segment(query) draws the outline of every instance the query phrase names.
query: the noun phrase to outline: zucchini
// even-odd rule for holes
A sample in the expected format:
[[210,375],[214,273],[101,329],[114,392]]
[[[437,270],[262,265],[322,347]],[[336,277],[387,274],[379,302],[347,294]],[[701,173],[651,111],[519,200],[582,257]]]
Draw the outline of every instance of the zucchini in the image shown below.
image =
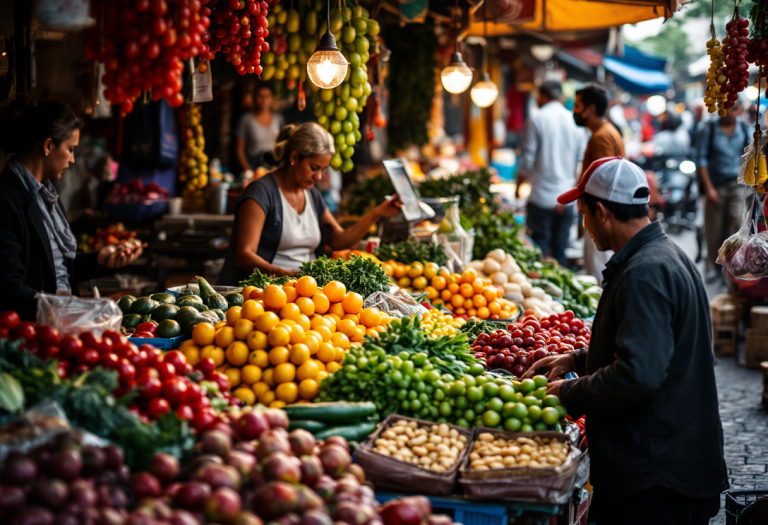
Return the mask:
[[326,402],[322,403],[301,404],[288,406],[283,408],[289,417],[289,419],[306,419],[328,423],[342,423],[349,424],[367,418],[376,413],[376,406],[370,402]]
[[327,439],[333,436],[341,436],[350,441],[362,441],[375,431],[376,427],[376,423],[368,421],[351,425],[330,427],[324,430],[314,433],[315,439]]
[[217,293],[214,290],[211,286],[203,277],[197,276],[198,286],[200,291],[200,295],[204,302],[206,302],[207,298]]
[[321,431],[328,428],[328,424],[317,421],[310,420],[291,419],[289,422],[289,430],[300,429],[306,430],[313,434]]

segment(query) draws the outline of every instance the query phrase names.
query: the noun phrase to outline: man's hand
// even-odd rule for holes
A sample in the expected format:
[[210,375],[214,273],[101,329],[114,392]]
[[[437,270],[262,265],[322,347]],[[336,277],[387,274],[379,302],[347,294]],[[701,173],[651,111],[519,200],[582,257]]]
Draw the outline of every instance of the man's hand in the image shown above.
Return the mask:
[[130,246],[123,244],[117,247],[113,246],[106,246],[99,251],[97,258],[98,263],[110,269],[114,269],[121,268],[132,263],[143,253],[143,249],[147,245],[139,243],[140,244]]
[[524,377],[529,378],[537,374],[537,372],[543,369],[549,369],[549,379],[552,380],[569,372],[575,372],[575,357],[571,352],[559,355],[546,357],[534,363],[527,372]]
[[547,384],[547,395],[555,395],[560,397],[560,393],[561,385],[567,381],[560,380],[558,381],[554,381]]
[[719,204],[719,195],[714,187],[711,186],[706,189],[706,200],[711,204],[715,206]]

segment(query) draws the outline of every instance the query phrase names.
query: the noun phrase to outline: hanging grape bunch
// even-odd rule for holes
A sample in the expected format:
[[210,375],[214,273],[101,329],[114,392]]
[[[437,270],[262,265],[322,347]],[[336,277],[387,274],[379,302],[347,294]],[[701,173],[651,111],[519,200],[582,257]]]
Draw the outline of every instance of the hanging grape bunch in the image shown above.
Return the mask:
[[210,13],[211,26],[204,39],[210,48],[201,56],[207,60],[212,60],[215,54],[220,51],[226,55],[226,60],[236,67],[239,75],[252,74],[262,75],[261,53],[269,50],[269,45],[265,40],[269,34],[267,17],[270,3],[258,0],[201,0],[206,11]]
[[200,106],[196,104],[188,104],[180,116],[182,125],[181,129],[182,147],[178,163],[179,180],[184,187],[183,194],[188,195],[192,194],[197,190],[202,190],[208,183],[208,158],[204,151],[205,144],[201,119]]
[[738,98],[738,94],[746,88],[749,82],[749,77],[747,57],[747,51],[751,43],[749,36],[749,20],[739,17],[737,6],[732,19],[726,25],[727,36],[723,40],[721,51],[725,56],[725,65],[722,69],[722,73],[727,79],[727,83],[721,87],[721,93],[727,93],[727,99],[723,105],[723,109],[718,111],[721,116],[727,113],[734,105]]
[[710,66],[706,78],[706,88],[704,101],[709,113],[713,113],[718,112],[720,116],[724,116],[727,112],[724,105],[727,100],[727,94],[721,91],[727,80],[722,71],[724,64],[724,56],[719,41],[714,37],[707,42],[707,53],[710,57]]
[[92,7],[100,22],[86,32],[84,49],[86,57],[104,64],[105,73],[101,80],[105,86],[104,96],[111,104],[120,108],[120,112],[124,115],[132,111],[135,99],[144,91],[151,92],[153,101],[163,98],[173,107],[182,106],[184,99],[180,92],[183,84],[181,74],[184,68],[183,61],[200,54],[205,48],[202,39],[211,21],[203,12],[200,0],[94,0]]

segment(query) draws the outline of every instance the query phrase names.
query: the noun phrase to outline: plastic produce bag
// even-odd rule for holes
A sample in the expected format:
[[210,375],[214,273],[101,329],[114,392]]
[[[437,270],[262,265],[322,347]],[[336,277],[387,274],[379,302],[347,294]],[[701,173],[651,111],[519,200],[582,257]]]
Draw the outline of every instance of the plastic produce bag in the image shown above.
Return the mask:
[[396,287],[392,287],[389,292],[377,292],[370,295],[365,299],[364,304],[365,308],[375,307],[384,312],[387,312],[390,316],[398,318],[409,317],[415,314],[422,315],[428,311],[409,294],[403,290]]
[[77,334],[88,331],[99,337],[106,330],[119,331],[122,320],[122,312],[115,302],[107,298],[93,299],[76,297],[69,295],[58,295],[41,293],[37,295],[38,305],[36,321],[38,325],[47,325],[55,327],[63,334]]
[[[768,232],[750,233],[757,230],[757,222],[761,220],[765,224],[765,217],[763,213],[763,198],[753,198],[751,204],[744,206],[745,212],[742,218],[742,225],[738,232],[729,237],[723,244],[718,252],[718,257],[716,262],[722,265],[735,277],[741,280],[752,281],[768,276]],[[755,206],[759,209],[757,218],[753,219]]]
[[756,189],[758,193],[766,193],[766,183],[768,183],[768,169],[766,165],[766,158],[762,150],[760,151],[758,165],[757,181],[755,181],[755,174],[754,170],[755,164],[755,143],[754,138],[749,144],[741,157],[739,173],[737,178],[738,182],[752,187]]
[[70,425],[63,410],[57,403],[50,401],[43,401],[17,417],[4,426],[0,427],[0,462],[12,452],[20,452],[24,453],[46,443],[60,434],[70,431]]

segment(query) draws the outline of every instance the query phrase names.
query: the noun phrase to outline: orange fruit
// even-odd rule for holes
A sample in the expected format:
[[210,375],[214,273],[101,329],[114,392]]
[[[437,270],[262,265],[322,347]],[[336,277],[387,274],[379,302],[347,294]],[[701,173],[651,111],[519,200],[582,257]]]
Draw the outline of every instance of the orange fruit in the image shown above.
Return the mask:
[[220,321],[214,324],[214,328],[218,331],[221,327],[227,326],[227,322],[225,319],[224,321]]
[[394,278],[399,280],[407,275],[409,268],[409,267],[403,264],[398,264],[394,267],[393,274]]
[[279,364],[275,368],[274,375],[274,379],[277,384],[291,382],[295,379],[296,373],[296,367],[291,363],[288,362]]
[[460,308],[456,308],[454,313],[458,315],[462,315],[466,314],[466,309],[463,307],[458,307]]
[[324,363],[329,363],[335,360],[335,349],[333,345],[329,343],[325,342],[319,345],[318,350],[316,354],[317,359]]
[[269,345],[273,347],[280,346],[287,346],[290,342],[290,336],[291,332],[290,329],[281,326],[277,326],[271,330],[268,335],[268,339]]
[[452,296],[454,295],[449,290],[445,289],[441,292],[440,296],[443,301],[450,301]]
[[378,337],[380,336],[380,332],[374,328],[369,328],[368,330],[367,328],[365,335],[373,337]]
[[419,277],[423,275],[424,270],[424,266],[419,262],[415,262],[411,264],[407,274],[412,280]]
[[346,292],[346,288],[344,284],[340,282],[336,281],[331,281],[323,287],[323,292],[332,304],[334,303],[342,301]]
[[460,289],[460,288],[459,284],[454,283],[450,283],[447,288],[451,294],[455,294],[459,293]]
[[345,353],[346,349],[338,347],[335,347],[335,356],[334,361],[339,363],[343,360]]
[[286,296],[287,303],[291,303],[295,302],[296,298],[298,297],[298,293],[294,287],[290,287],[287,284],[283,286],[283,291],[285,292]]
[[422,290],[427,287],[427,286],[429,282],[424,276],[419,276],[413,280],[413,287],[417,290]]
[[374,307],[375,308],[367,308],[363,310],[360,314],[360,324],[361,324],[369,328],[377,326],[381,323],[381,315],[379,309]]
[[351,292],[346,295],[342,301],[343,308],[346,313],[357,314],[362,310],[363,304],[363,300],[362,296],[354,292]]
[[236,341],[227,347],[226,354],[227,361],[234,366],[241,366],[248,362],[249,349],[247,345],[241,341]]
[[227,322],[230,326],[234,326],[238,320],[240,320],[241,316],[241,312],[242,308],[238,306],[233,306],[226,311],[225,317]]
[[496,289],[492,287],[485,287],[482,292],[483,295],[487,302],[490,302],[494,300],[498,297],[497,289]]
[[335,347],[340,348],[345,350],[350,348],[350,341],[348,336],[340,332],[336,332],[338,333],[334,333],[331,339],[331,342]]
[[485,285],[482,279],[478,278],[473,281],[472,286],[475,293],[476,294],[480,294],[484,291]]
[[318,382],[313,379],[315,378],[308,378],[301,381],[298,387],[298,392],[299,396],[303,399],[310,400],[314,399],[317,395],[319,391],[319,386]]
[[439,267],[436,263],[430,262],[424,265],[424,271],[423,276],[430,280],[434,278],[439,273]]
[[289,362],[289,349],[283,346],[278,346],[273,348],[269,352],[269,361],[273,366],[277,366],[281,364]]
[[464,303],[464,298],[462,295],[456,294],[451,297],[451,303],[454,307],[459,308],[457,307],[462,307]]
[[269,404],[269,408],[278,409],[284,408],[287,404],[286,402],[280,400],[276,400]]
[[388,263],[382,263],[382,268],[388,277],[392,277],[394,271],[392,266]]
[[340,319],[344,317],[346,313],[343,307],[343,302],[338,302],[336,303],[332,303],[328,311],[330,315],[335,315]]
[[256,397],[253,391],[250,388],[242,387],[237,389],[233,392],[233,396],[242,401],[248,405],[252,405],[256,402]]
[[464,297],[463,308],[468,309],[473,307],[473,301],[471,297],[466,297],[465,299]]
[[263,296],[263,290],[259,288],[254,288],[256,289],[252,290],[248,298],[248,299],[253,300],[260,300]]
[[242,292],[243,297],[246,301],[250,299],[250,294],[258,287],[252,286],[245,286]]
[[320,370],[319,366],[315,361],[311,360],[307,360],[301,364],[298,369],[296,378],[298,381],[302,381],[306,379],[314,379],[317,374]]
[[193,365],[197,364],[200,360],[200,348],[196,346],[190,345],[180,350],[186,358],[189,364]]
[[221,348],[225,348],[234,342],[235,339],[233,327],[225,326],[218,330],[215,336],[215,344]]
[[262,370],[266,368],[270,365],[269,354],[264,350],[256,350],[251,352],[248,359],[250,364],[258,367]]
[[343,316],[343,319],[352,320],[355,324],[359,324],[359,319],[358,315],[352,314],[347,314]]
[[475,308],[469,308],[467,311],[467,315],[471,317],[477,316],[476,315],[477,313],[477,309]]
[[261,380],[262,372],[261,368],[251,364],[244,366],[241,370],[241,378],[242,382],[248,385],[252,385],[257,382]]
[[461,275],[461,283],[471,283],[475,281],[478,277],[477,271],[473,268],[467,268]]
[[237,321],[234,327],[234,333],[236,338],[240,340],[247,340],[248,336],[254,329],[254,322],[248,319],[242,318]]
[[310,323],[311,329],[313,329],[318,326],[324,326],[329,327],[330,323],[327,319],[321,316],[316,316],[314,317],[313,317]]
[[299,343],[292,346],[289,352],[289,358],[291,362],[295,365],[299,366],[307,362],[310,358],[310,352],[308,347],[303,344]]
[[480,307],[477,312],[477,316],[481,319],[485,319],[489,318],[490,314],[489,308],[485,307]]
[[487,306],[491,315],[498,314],[500,313],[501,309],[500,305],[498,301],[494,300],[494,301],[489,302]]
[[403,277],[403,278],[397,280],[397,285],[401,288],[406,288],[410,287],[411,283],[411,279],[407,277]]
[[263,381],[259,381],[251,386],[252,391],[253,391],[257,398],[261,396],[264,392],[270,391],[270,386]]
[[357,325],[355,329],[355,333],[350,337],[350,342],[362,342],[364,339],[366,331],[366,327],[363,325]]
[[295,321],[297,320],[301,314],[299,307],[296,303],[289,302],[280,309],[279,316],[283,320],[287,319]]
[[309,276],[304,276],[299,278],[295,285],[295,288],[299,295],[309,298],[316,294],[318,291],[318,286],[316,281],[313,277]]
[[280,287],[276,285],[268,285],[264,290],[263,300],[265,305],[273,309],[281,309],[287,302],[286,292]]
[[427,286],[425,290],[427,294],[427,298],[431,300],[437,299],[439,296],[439,292],[432,286]]
[[241,308],[241,317],[253,321],[255,321],[258,316],[259,315],[264,312],[263,304],[254,300],[249,300],[244,302]]
[[305,331],[307,331],[311,329],[311,323],[309,317],[303,314],[302,314],[297,322],[298,325],[302,327]]
[[279,384],[275,391],[276,396],[277,400],[285,402],[287,404],[293,403],[297,400],[298,396],[298,387],[295,383],[291,382],[283,382],[285,383]]
[[324,379],[328,377],[330,372],[326,371],[322,371],[321,369],[315,377],[314,380],[319,383]]
[[320,314],[325,314],[330,307],[330,302],[328,298],[324,293],[319,292],[314,294],[311,299],[314,304],[315,308],[315,313]]
[[337,332],[345,335],[348,337],[350,337],[355,333],[356,325],[354,321],[349,319],[342,319],[337,325]]
[[298,307],[302,315],[310,316],[315,313],[315,307],[314,303],[311,298],[305,297],[299,297],[295,303]]
[[472,300],[474,308],[479,308],[487,305],[487,301],[485,296],[483,295],[478,294],[478,295],[473,296]]
[[208,345],[201,349],[200,356],[201,359],[211,358],[214,362],[215,366],[218,367],[222,365],[225,361],[225,357],[224,350],[218,346],[212,345]]
[[265,350],[268,346],[268,339],[266,334],[258,330],[253,330],[248,336],[246,341],[248,346],[251,350]]
[[313,335],[317,332],[308,332],[302,340],[301,343],[307,346],[309,350],[311,355],[313,355],[318,351],[319,345],[322,341],[322,337],[318,335]]
[[290,344],[296,344],[300,343],[304,338],[306,333],[302,326],[298,325],[291,326],[290,337]]
[[230,389],[233,389],[240,385],[241,381],[241,372],[239,368],[234,367],[227,369],[224,373],[227,377],[229,379]]
[[269,332],[280,322],[280,318],[273,312],[265,312],[257,317],[254,323],[256,329],[265,333]]
[[319,326],[314,329],[314,330],[319,333],[322,337],[323,341],[327,342],[331,340],[332,333],[330,329],[326,326]]
[[275,394],[273,391],[269,390],[265,392],[260,396],[259,397],[259,403],[269,406],[275,399]]
[[197,346],[205,346],[213,344],[215,336],[215,329],[212,323],[204,322],[195,325],[192,332],[192,339]]
[[340,364],[334,361],[332,361],[327,364],[327,374],[331,374],[342,367]]
[[463,297],[468,298],[472,297],[475,294],[474,289],[472,285],[467,283],[463,283],[460,287],[460,293]]
[[443,277],[438,275],[438,276],[433,277],[431,280],[431,284],[436,290],[441,291],[447,286],[446,279]]

